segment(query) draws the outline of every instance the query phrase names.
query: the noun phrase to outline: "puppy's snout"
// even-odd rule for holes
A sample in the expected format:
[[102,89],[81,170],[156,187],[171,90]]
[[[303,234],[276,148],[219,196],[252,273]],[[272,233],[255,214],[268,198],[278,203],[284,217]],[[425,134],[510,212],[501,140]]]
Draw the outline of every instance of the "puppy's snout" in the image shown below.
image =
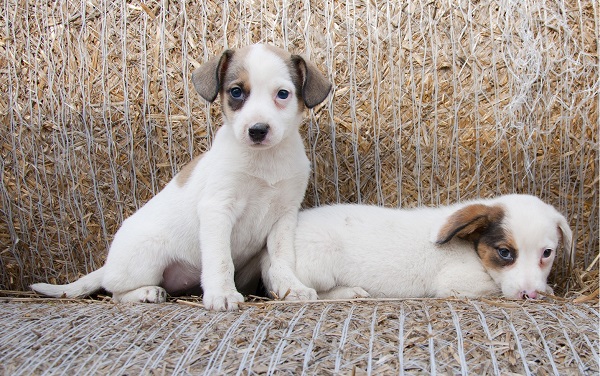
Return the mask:
[[266,137],[270,128],[268,124],[262,123],[258,123],[251,126],[248,131],[250,139],[255,143],[259,143],[265,140]]
[[520,298],[525,300],[528,299],[536,299],[538,298],[538,294],[537,291],[533,290],[534,291],[521,291],[520,294]]

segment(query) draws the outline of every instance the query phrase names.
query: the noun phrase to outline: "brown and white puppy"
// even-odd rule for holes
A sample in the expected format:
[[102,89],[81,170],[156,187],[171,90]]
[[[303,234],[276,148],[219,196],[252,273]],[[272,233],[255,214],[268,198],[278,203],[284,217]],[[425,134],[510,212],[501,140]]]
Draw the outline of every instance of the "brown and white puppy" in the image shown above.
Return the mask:
[[297,213],[304,196],[310,169],[299,130],[305,109],[314,107],[325,99],[330,91],[330,84],[314,65],[301,57],[268,45],[254,45],[237,50],[228,50],[199,67],[193,74],[192,81],[199,94],[212,103],[220,93],[224,124],[217,132],[210,150],[187,165],[164,189],[124,222],[114,237],[105,266],[68,285],[33,284],[32,289],[45,295],[73,297],[84,296],[103,288],[112,293],[115,301],[165,302],[166,293],[174,293],[202,284],[204,307],[216,310],[233,310],[244,300],[234,284],[234,273],[266,246],[274,262],[268,273],[275,292],[290,299],[316,299],[315,291],[302,285],[293,273],[293,233],[296,226]]
[[[502,293],[505,297],[517,299],[538,298],[540,292],[551,292],[547,279],[561,239],[566,253],[571,254],[572,233],[565,218],[557,211],[534,196],[524,195],[506,195],[492,199],[480,200],[437,208],[422,208],[406,210],[360,205],[331,205],[300,212],[295,238],[296,257],[296,274],[302,283],[316,290],[321,299],[344,299],[356,297],[377,297],[400,298],[461,296],[477,297]],[[263,265],[269,265],[269,255],[263,255]]]

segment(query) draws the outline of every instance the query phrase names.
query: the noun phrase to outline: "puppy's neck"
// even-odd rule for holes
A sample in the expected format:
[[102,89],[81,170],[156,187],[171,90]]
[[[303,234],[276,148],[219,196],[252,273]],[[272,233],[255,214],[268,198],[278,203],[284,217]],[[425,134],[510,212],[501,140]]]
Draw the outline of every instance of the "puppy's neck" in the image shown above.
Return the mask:
[[270,185],[275,185],[281,181],[296,177],[299,175],[308,175],[310,168],[310,164],[306,156],[303,142],[299,134],[294,134],[284,140],[279,144],[273,147],[266,149],[254,149],[247,147],[244,150],[246,166],[245,172],[250,175],[264,180]]

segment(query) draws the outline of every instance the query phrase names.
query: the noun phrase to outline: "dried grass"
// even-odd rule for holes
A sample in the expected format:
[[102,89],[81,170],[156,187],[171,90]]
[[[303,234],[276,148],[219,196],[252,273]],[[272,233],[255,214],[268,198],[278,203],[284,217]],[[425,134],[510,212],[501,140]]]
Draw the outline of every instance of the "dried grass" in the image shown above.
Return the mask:
[[110,1],[103,0],[50,2],[5,0],[0,11],[0,104],[1,204],[0,237],[1,289],[24,289],[34,281],[66,282],[103,264],[107,247],[121,222],[163,187],[186,162],[209,147],[220,118],[218,105],[204,105],[189,83],[192,69],[221,50],[254,42],[267,42],[308,54],[334,82],[334,93],[325,104],[311,112],[305,129],[307,149],[314,167],[305,203],[307,207],[334,202],[356,202],[405,207],[432,205],[513,192],[536,194],[554,205],[570,219],[578,253],[575,269],[569,270],[564,259],[558,262],[553,278],[562,294],[589,295],[598,288],[599,225],[598,174],[599,75],[598,70],[599,8],[595,1],[564,1],[552,2],[497,0],[488,2],[454,1],[371,2],[324,0],[280,3],[268,0],[236,2]]
[[437,299],[293,304],[249,303],[239,312],[217,313],[182,304],[148,305],[82,301],[61,302],[54,300],[28,299],[26,303],[8,299],[0,305],[3,329],[0,333],[0,372],[13,375],[48,374],[227,374],[355,375],[376,374],[478,374],[593,375],[599,372],[598,306],[585,304]]

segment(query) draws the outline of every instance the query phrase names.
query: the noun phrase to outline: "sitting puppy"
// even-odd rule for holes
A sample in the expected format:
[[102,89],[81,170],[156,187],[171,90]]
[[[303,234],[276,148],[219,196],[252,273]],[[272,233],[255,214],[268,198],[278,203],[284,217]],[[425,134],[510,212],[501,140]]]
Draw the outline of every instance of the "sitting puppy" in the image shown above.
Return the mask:
[[[566,252],[571,253],[572,233],[565,218],[552,207],[530,195],[506,195],[494,199],[480,200],[439,208],[422,208],[406,210],[356,205],[332,205],[300,212],[295,238],[296,258],[296,274],[302,283],[315,289],[321,299],[346,299],[358,297],[396,298],[445,297],[451,296],[476,297],[501,293],[506,297],[515,299],[538,298],[538,292],[553,292],[546,282],[561,238]],[[268,266],[269,256],[262,254],[263,267]],[[264,276],[266,287],[269,288],[269,278]]]
[[88,295],[102,288],[112,293],[114,301],[131,302],[164,302],[168,293],[176,293],[202,284],[204,307],[215,310],[235,310],[244,299],[235,286],[233,273],[266,246],[274,263],[269,273],[275,291],[292,299],[315,299],[317,292],[302,285],[293,274],[293,233],[296,226],[297,213],[304,196],[310,170],[310,166],[299,131],[305,108],[313,108],[327,97],[331,86],[314,65],[301,57],[267,45],[254,45],[238,50],[228,50],[204,64],[193,73],[192,81],[199,94],[212,103],[220,93],[224,124],[217,132],[210,150],[184,167],[164,189],[124,222],[114,237],[105,265],[75,282],[65,285],[34,284],[30,287],[41,294],[58,297],[76,297]]

